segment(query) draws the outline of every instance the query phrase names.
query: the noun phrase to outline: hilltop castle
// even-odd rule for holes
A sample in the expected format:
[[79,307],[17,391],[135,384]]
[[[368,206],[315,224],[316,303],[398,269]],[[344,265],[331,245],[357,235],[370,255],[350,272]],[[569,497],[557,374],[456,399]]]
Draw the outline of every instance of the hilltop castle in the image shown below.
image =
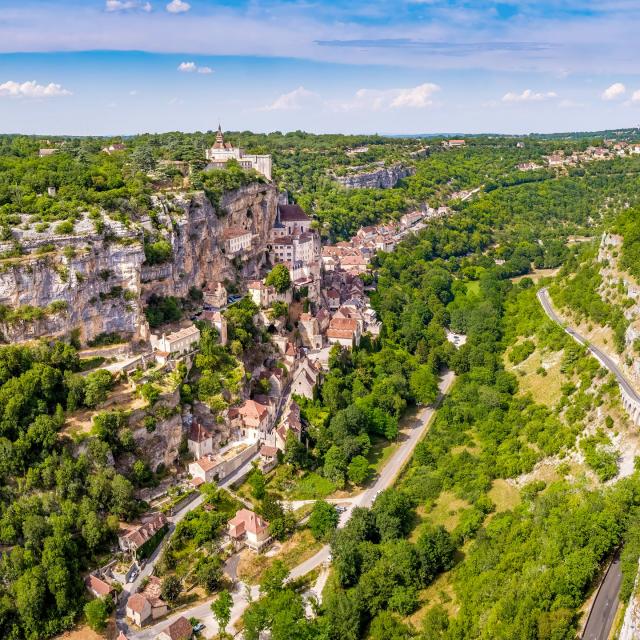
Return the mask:
[[209,162],[206,169],[223,168],[230,159],[235,159],[243,169],[254,169],[269,180],[271,180],[272,162],[271,155],[265,155],[245,154],[242,149],[238,147],[233,147],[230,143],[225,142],[223,133],[219,124],[214,145],[206,151],[206,158]]

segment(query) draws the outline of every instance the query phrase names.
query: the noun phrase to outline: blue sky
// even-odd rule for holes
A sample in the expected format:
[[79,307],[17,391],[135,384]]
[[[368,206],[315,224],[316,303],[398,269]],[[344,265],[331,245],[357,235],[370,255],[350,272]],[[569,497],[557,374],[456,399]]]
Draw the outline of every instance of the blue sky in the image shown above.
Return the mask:
[[314,132],[403,133],[430,132],[506,132],[589,130],[637,125],[640,121],[640,0],[489,1],[439,0],[248,0],[0,0],[0,132],[71,134],[111,134],[216,128],[219,119],[225,128],[262,131],[303,129]]

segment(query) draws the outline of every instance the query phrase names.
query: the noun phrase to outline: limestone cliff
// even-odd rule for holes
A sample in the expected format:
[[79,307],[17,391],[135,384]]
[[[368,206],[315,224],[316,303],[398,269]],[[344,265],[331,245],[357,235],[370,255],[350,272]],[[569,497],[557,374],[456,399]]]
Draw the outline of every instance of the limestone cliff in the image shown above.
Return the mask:
[[[98,232],[88,215],[76,223],[73,233],[36,232],[26,223],[14,233],[23,255],[0,259],[0,331],[5,342],[17,342],[41,337],[64,336],[77,329],[83,344],[100,334],[114,332],[134,340],[148,340],[149,329],[144,316],[144,301],[151,293],[184,297],[192,286],[201,287],[204,283],[226,278],[233,280],[238,274],[247,277],[255,275],[263,261],[269,231],[275,219],[277,203],[277,189],[271,184],[254,183],[223,195],[216,209],[202,192],[163,194],[153,197],[154,216],[131,223],[126,227],[104,215],[104,227]],[[172,259],[164,264],[149,266],[144,264],[143,238],[145,231],[165,237],[172,244]],[[253,237],[251,248],[236,258],[225,253],[223,235],[230,227],[241,227],[250,231]],[[0,243],[0,255],[8,255],[15,247],[13,242]]]
[[[91,225],[78,225],[77,234],[70,236],[49,235],[43,238],[22,238],[22,245],[25,255],[0,261],[0,302],[3,312],[0,327],[4,340],[13,342],[47,336],[60,336],[79,329],[81,341],[86,341],[103,332],[118,332],[136,338],[146,338],[146,329],[140,301],[140,270],[144,257],[140,232],[128,229],[112,221],[107,221],[105,232],[98,234]],[[39,313],[31,313],[28,307],[36,307]]]
[[414,174],[415,168],[402,165],[403,164],[397,164],[390,167],[383,167],[350,175],[336,177],[335,180],[347,188],[380,188],[385,189],[395,187],[400,180]]
[[[217,212],[202,192],[176,195],[173,199],[162,198],[155,201],[160,211],[157,220],[169,231],[162,233],[172,244],[173,260],[163,265],[143,266],[141,274],[144,298],[151,294],[185,297],[192,286],[200,287],[204,284],[227,278],[233,280],[239,273],[246,277],[256,275],[259,267],[262,263],[270,230],[275,220],[277,204],[277,189],[272,185],[255,183],[223,195]],[[240,257],[234,258],[225,254],[223,232],[230,228],[242,228],[251,232],[253,237],[252,247]],[[147,229],[151,229],[151,220],[146,220],[142,223]]]

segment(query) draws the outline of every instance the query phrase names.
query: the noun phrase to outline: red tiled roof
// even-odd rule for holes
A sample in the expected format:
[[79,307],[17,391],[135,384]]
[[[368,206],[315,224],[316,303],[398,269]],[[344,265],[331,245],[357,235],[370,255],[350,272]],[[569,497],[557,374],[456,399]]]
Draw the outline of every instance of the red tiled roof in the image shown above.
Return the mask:
[[100,578],[94,575],[90,575],[86,577],[85,582],[86,587],[100,596],[105,596],[112,592],[113,589],[110,585]]
[[261,420],[268,414],[267,407],[253,400],[246,400],[244,404],[238,409],[239,414],[243,417],[252,418],[256,418]]
[[181,616],[176,620],[165,628],[163,632],[168,635],[171,640],[189,640],[193,635],[193,629],[191,623],[185,617]]
[[260,450],[260,455],[265,457],[272,458],[276,457],[278,449],[275,447],[267,445],[264,445]]
[[229,521],[229,527],[235,527],[237,536],[244,534],[246,532],[257,534],[264,532],[268,528],[269,523],[253,512],[243,508],[237,512],[235,517]]
[[140,593],[135,593],[129,597],[127,601],[126,607],[134,612],[139,614],[143,612],[144,608],[147,604],[150,604],[145,596]]

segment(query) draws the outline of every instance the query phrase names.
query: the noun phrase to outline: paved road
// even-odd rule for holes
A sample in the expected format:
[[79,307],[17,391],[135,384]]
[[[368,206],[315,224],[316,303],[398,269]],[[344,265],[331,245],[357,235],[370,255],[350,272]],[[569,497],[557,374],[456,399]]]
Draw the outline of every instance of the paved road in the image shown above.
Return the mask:
[[575,339],[579,343],[586,347],[600,362],[607,369],[615,376],[619,384],[627,394],[631,398],[640,405],[640,396],[629,382],[614,360],[597,347],[589,343],[587,339],[570,327],[565,326],[565,324],[557,314],[553,308],[546,288],[542,288],[537,295],[545,311],[550,318],[564,328],[565,332]]
[[618,596],[622,578],[619,554],[616,554],[599,589],[589,614],[581,640],[607,640],[616,615],[619,602]]
[[[619,556],[616,555],[608,570],[591,607],[583,635],[583,640],[607,640],[617,611],[621,581],[621,574]],[[620,385],[628,395],[640,404],[640,397],[613,360],[608,355],[589,343],[587,339],[582,336],[570,327],[567,327],[555,311],[552,305],[546,288],[542,288],[537,295],[545,311],[550,318],[564,328],[565,332],[589,350],[600,362],[603,366],[613,373]]]
[[[427,407],[422,409],[411,426],[404,431],[407,437],[393,454],[372,486],[357,496],[350,499],[350,504],[341,515],[338,527],[343,527],[349,519],[355,506],[370,507],[379,492],[392,486],[398,476],[410,458],[416,445],[425,433],[440,401],[448,391],[453,383],[455,376],[453,372],[447,372],[442,378],[439,385],[440,395],[435,407]],[[185,610],[176,613],[157,624],[146,628],[136,633],[130,631],[128,638],[138,640],[153,640],[161,630],[180,616],[198,618],[206,627],[207,637],[211,637],[220,631],[210,609],[210,601]],[[240,581],[233,595],[233,605],[229,628],[240,619],[249,602],[248,592],[252,600],[259,596],[259,589],[256,585],[250,588]],[[297,579],[329,561],[330,546],[325,545],[313,556],[292,569],[288,579]]]

